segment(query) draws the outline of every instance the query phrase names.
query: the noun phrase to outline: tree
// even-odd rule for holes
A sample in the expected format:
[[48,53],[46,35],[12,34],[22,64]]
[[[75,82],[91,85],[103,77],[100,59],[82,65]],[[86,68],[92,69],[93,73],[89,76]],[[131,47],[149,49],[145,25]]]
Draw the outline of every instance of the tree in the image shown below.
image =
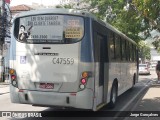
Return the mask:
[[[83,1],[79,3],[82,4],[87,3],[91,5],[88,5],[85,9],[94,14],[100,19],[111,24],[113,26],[135,41],[135,42],[139,43],[139,41],[144,40],[149,36],[150,36],[150,30],[155,28],[156,30],[155,22],[152,22],[156,19],[157,14],[154,14],[150,15],[148,9],[151,9],[156,6],[156,8],[158,8],[151,11],[154,12],[158,12],[159,8],[157,6],[159,6],[158,2],[153,2],[153,0],[147,0],[147,2],[144,0],[125,0],[127,1],[121,0],[83,0]],[[139,33],[143,33],[144,37],[143,38],[139,36]],[[145,7],[142,5],[145,4]],[[155,3],[157,4],[155,5],[154,3]]]
[[[98,8],[98,12],[95,15],[99,18],[103,20],[104,20],[104,16],[107,23],[108,22],[109,23],[121,31],[129,37],[138,43],[139,41],[144,40],[148,37],[150,37],[151,36],[150,31],[154,29],[159,29],[160,23],[160,1],[158,0],[125,0],[127,1],[121,0],[84,0],[87,2],[92,6],[92,9]],[[141,32],[143,35],[143,37],[138,36]],[[148,47],[147,52],[149,49]],[[149,58],[148,56],[145,57]]]
[[[125,34],[132,39],[137,42],[142,39],[139,35],[138,35],[142,28],[140,29],[142,19],[138,17],[137,16],[137,12],[133,9],[135,8],[128,6],[130,5],[122,0],[98,0],[100,1],[94,0],[85,0],[86,2],[90,2],[91,6],[90,11],[93,9],[98,9],[98,12],[93,12],[98,18],[105,21],[109,23]],[[131,19],[128,19],[129,18]]]
[[73,7],[74,6],[70,4],[67,4],[63,5],[57,5],[56,8],[61,8],[72,9]]
[[139,50],[139,56],[142,60],[144,63],[145,59],[150,60],[151,58],[150,51],[150,47],[146,45],[147,44],[143,41],[139,41],[141,42],[138,42]]

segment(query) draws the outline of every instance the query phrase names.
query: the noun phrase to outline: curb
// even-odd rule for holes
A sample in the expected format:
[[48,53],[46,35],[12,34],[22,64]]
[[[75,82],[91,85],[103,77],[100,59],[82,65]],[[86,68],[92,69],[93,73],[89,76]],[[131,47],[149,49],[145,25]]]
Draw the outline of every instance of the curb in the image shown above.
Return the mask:
[[160,87],[160,83],[152,83],[154,84],[150,85],[150,87]]
[[7,86],[3,85],[2,87],[1,85],[0,91],[0,95],[1,95],[5,94],[10,93],[10,89],[9,86]]
[[[132,111],[134,107],[133,106],[138,103],[139,103],[139,97],[140,99],[149,88],[151,86],[146,86],[140,90],[126,105],[120,110],[121,111],[117,113],[114,118],[114,120],[125,120],[125,117],[118,117],[122,115],[120,114],[124,114],[122,113],[121,112],[122,111]],[[136,104],[133,104],[134,103]]]
[[[138,99],[130,111],[134,111],[139,104],[145,94],[143,94],[148,92],[146,91],[150,88],[152,88],[156,87],[160,88],[160,84],[154,83],[152,84],[148,85],[150,86],[144,87],[147,88],[143,91],[142,92],[141,94],[143,95],[138,96],[141,98],[139,99]],[[124,118],[126,119],[122,119],[125,120],[129,120],[129,117]]]
[[152,86],[146,86],[144,91],[142,91],[138,97],[138,99],[134,105],[131,109],[130,111],[134,111],[135,109],[142,99],[140,98],[143,98],[145,94],[143,93],[147,93],[147,90]]
[[11,83],[5,83],[1,84],[0,82],[0,85],[9,85]]
[[11,83],[8,81],[6,82],[0,82],[0,85],[9,85]]
[[4,93],[0,93],[0,95],[6,94],[11,92],[6,92]]

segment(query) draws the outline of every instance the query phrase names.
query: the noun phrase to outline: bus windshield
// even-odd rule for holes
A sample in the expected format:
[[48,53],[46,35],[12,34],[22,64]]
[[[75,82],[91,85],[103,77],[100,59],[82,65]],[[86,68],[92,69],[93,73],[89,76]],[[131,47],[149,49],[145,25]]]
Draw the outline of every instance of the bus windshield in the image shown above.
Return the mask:
[[19,42],[30,43],[63,43],[61,44],[70,43],[74,43],[81,40],[84,35],[84,20],[82,17],[65,15],[33,15],[35,16],[30,16],[18,18],[15,20],[14,35]]

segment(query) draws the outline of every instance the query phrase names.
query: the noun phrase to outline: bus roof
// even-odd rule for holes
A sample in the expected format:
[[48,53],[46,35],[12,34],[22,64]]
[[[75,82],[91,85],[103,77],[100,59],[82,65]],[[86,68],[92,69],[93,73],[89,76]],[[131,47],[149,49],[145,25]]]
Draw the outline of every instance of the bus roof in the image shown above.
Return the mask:
[[86,11],[74,9],[70,9],[58,8],[47,9],[49,8],[46,9],[43,9],[33,10],[25,12],[22,12],[18,14],[15,18],[15,19],[21,17],[29,16],[31,15],[35,15],[50,14],[55,14],[53,13],[60,14],[75,15],[79,16],[88,17],[92,18],[93,19],[109,29],[116,33],[122,37],[126,39],[135,44],[137,43],[131,39],[121,32],[108,23],[106,23],[101,20],[100,20],[94,15]]
[[26,12],[22,12],[17,15],[16,17],[23,17],[31,15],[35,15],[50,14],[54,14],[54,13],[58,14],[62,14],[75,15],[87,17],[90,17],[96,19],[96,17],[92,14],[88,12],[80,10],[75,9],[71,9],[57,8],[47,9],[49,8],[45,9],[31,10]]

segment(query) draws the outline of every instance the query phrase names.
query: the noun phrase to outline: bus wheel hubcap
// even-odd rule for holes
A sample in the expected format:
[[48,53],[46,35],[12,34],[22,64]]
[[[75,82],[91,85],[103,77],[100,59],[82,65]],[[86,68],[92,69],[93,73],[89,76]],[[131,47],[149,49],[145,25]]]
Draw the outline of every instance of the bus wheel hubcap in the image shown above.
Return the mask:
[[114,87],[113,93],[112,102],[115,103],[116,99],[116,89]]

